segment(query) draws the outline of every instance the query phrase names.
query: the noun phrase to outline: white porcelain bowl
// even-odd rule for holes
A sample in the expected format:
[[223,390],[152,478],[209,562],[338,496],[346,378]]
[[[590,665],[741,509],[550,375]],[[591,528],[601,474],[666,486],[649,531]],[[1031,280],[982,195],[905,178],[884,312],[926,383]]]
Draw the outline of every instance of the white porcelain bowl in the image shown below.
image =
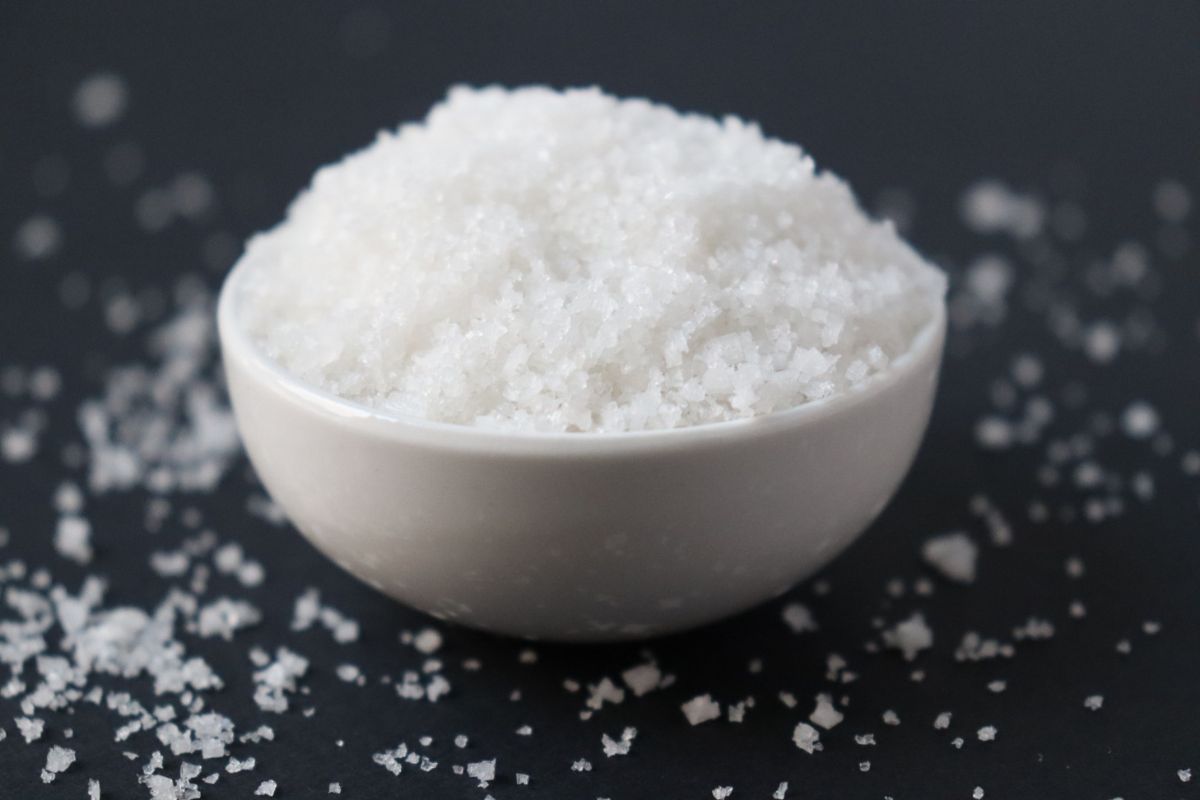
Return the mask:
[[237,324],[237,268],[223,286],[218,312],[220,340],[233,407],[247,452],[265,486],[300,531],[340,566],[381,591],[442,619],[516,636],[561,640],[612,640],[644,637],[696,626],[738,612],[783,592],[821,567],[863,531],[889,501],[914,458],[930,414],[945,333],[944,308],[918,336],[911,351],[855,391],[764,417],[663,431],[613,434],[499,432],[387,415],[302,383],[262,355]]

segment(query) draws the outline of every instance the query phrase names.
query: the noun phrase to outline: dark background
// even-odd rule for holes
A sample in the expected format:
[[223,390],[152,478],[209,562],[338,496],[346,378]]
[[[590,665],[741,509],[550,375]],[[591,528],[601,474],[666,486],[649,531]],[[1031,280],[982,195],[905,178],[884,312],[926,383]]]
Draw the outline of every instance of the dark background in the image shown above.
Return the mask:
[[[265,622],[228,645],[192,643],[229,684],[212,702],[248,730],[264,720],[277,730],[276,742],[236,754],[257,756],[255,772],[225,777],[204,796],[247,797],[262,778],[280,781],[279,797],[320,797],[331,779],[341,781],[346,797],[484,797],[448,763],[499,757],[495,798],[706,798],[717,785],[733,785],[735,798],[767,796],[784,779],[799,798],[967,798],[978,784],[989,798],[1197,797],[1200,780],[1183,784],[1175,770],[1200,766],[1200,521],[1197,482],[1156,461],[1156,499],[1104,524],[1026,522],[1039,452],[982,453],[970,431],[987,406],[987,385],[1023,349],[1040,353],[1054,376],[1075,375],[1110,412],[1141,396],[1152,399],[1181,449],[1200,444],[1197,257],[1156,260],[1165,288],[1150,306],[1163,334],[1161,346],[1098,372],[1055,344],[1038,315],[1018,312],[999,329],[957,334],[925,448],[901,493],[867,535],[823,574],[834,590],[819,598],[806,586],[793,593],[813,608],[822,631],[796,638],[779,622],[779,603],[703,630],[648,644],[677,686],[578,720],[582,699],[561,689],[566,676],[590,683],[639,662],[642,646],[538,647],[538,665],[517,665],[518,643],[450,628],[442,654],[455,692],[435,706],[402,702],[387,686],[349,687],[332,677],[336,663],[355,662],[373,678],[419,665],[395,636],[428,620],[367,590],[323,560],[298,537],[246,514],[244,469],[234,469],[218,494],[179,499],[268,567],[265,588],[239,591],[264,610]],[[0,520],[13,534],[0,556],[53,566],[56,577],[74,585],[84,571],[57,558],[50,546],[52,489],[64,475],[56,447],[76,438],[71,417],[79,399],[96,393],[104,366],[141,356],[141,338],[109,335],[95,306],[66,314],[56,300],[62,274],[75,269],[131,287],[166,286],[181,272],[203,273],[214,288],[245,236],[276,221],[316,167],[368,142],[376,130],[422,116],[452,82],[598,84],[616,94],[649,96],[684,109],[754,118],[771,134],[801,142],[821,164],[849,179],[869,207],[886,188],[903,187],[917,200],[911,240],[957,275],[962,263],[1002,242],[982,242],[958,220],[958,197],[971,182],[990,175],[1039,193],[1064,192],[1088,211],[1088,235],[1071,252],[1069,268],[1078,271],[1128,237],[1154,240],[1153,186],[1169,176],[1200,192],[1200,5],[1193,3],[436,3],[4,3],[0,15],[0,363],[54,363],[66,382],[41,456],[19,469],[0,463]],[[9,738],[0,744],[0,798],[83,797],[86,776],[100,778],[108,798],[145,796],[120,749],[150,753],[151,737],[113,745],[112,720],[99,715],[49,723],[48,739],[26,748],[8,719],[18,713],[0,701]],[[91,570],[111,577],[109,603],[154,604],[168,585],[146,568],[147,553],[183,538],[170,524],[156,539],[139,530],[145,496],[133,493],[88,502],[99,555]],[[980,490],[1008,512],[1017,542],[1008,549],[984,548],[976,586],[938,584],[933,598],[889,597],[886,581],[923,575],[918,546],[929,534],[974,525],[967,501]],[[251,705],[246,648],[285,643],[310,657],[311,717],[262,715]],[[161,184],[186,168],[204,173],[217,189],[217,210],[200,226],[176,225],[151,236],[135,226],[131,210],[140,188]],[[791,745],[790,732],[822,690],[827,653],[840,652],[863,677],[843,690],[852,701],[823,753],[808,757]],[[130,109],[112,129],[84,130],[71,117],[70,97],[81,79],[98,70],[116,71],[130,86]],[[959,665],[952,651],[966,629],[1002,637],[1032,614],[1053,619],[1058,633],[1006,660]],[[338,648],[323,632],[289,633],[292,600],[307,584],[364,625],[361,642]],[[891,623],[921,609],[935,631],[935,647],[910,667],[893,654],[864,654],[878,618]],[[16,260],[7,239],[22,220],[44,210],[64,225],[63,249],[47,263]],[[370,754],[426,733],[444,750],[438,771],[392,776],[370,762]],[[754,694],[758,703],[741,726],[720,722],[688,729],[677,705],[705,690],[727,703]],[[137,186],[114,189],[99,166],[106,148],[124,140],[140,144],[147,164]],[[68,723],[81,760],[49,788],[37,780],[48,742]],[[52,153],[71,164],[70,189],[52,200],[33,193],[29,165]],[[598,739],[629,724],[640,729],[630,757],[605,760]],[[1076,553],[1088,564],[1083,580],[1067,581],[1062,562]],[[955,712],[951,731],[933,731],[932,718],[942,709]],[[1087,602],[1088,618],[1072,622],[1066,608],[1075,597]],[[981,745],[973,732],[986,723],[1000,728],[996,741]],[[774,699],[780,689],[794,692],[801,705],[791,711]],[[856,747],[850,734],[875,732],[878,746]],[[1146,457],[1112,443],[1116,463]],[[1164,624],[1155,639],[1139,633],[1146,618]],[[1100,713],[1081,706],[1093,692],[1106,696]],[[459,732],[473,740],[465,754],[448,743]],[[889,707],[904,721],[895,729],[879,722]],[[516,770],[533,774],[530,787],[511,785]],[[595,764],[588,774],[568,769],[581,756]],[[465,674],[458,664],[479,657],[483,670]],[[745,669],[756,656],[767,666],[757,677]],[[1113,650],[1122,637],[1134,641],[1129,656]],[[985,689],[993,678],[1009,683],[1002,695]],[[511,733],[526,722],[536,731],[528,740]]]

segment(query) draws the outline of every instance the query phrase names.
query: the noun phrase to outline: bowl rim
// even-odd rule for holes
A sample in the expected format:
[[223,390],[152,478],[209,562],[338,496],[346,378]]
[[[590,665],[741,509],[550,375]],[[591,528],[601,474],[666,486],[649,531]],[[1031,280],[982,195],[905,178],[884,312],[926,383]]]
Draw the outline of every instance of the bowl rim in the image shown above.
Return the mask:
[[237,282],[247,269],[244,257],[233,266],[225,278],[219,294],[216,313],[218,335],[223,363],[237,360],[278,391],[319,413],[337,418],[341,424],[367,428],[371,435],[389,439],[410,440],[414,437],[458,448],[496,450],[510,449],[560,452],[671,446],[706,441],[720,441],[748,435],[770,434],[846,411],[884,393],[932,362],[932,374],[937,377],[947,326],[947,311],[944,296],[927,323],[914,335],[909,349],[891,361],[887,368],[843,392],[763,415],[673,428],[614,432],[573,432],[510,430],[436,421],[381,410],[342,397],[300,379],[263,353],[236,321]]

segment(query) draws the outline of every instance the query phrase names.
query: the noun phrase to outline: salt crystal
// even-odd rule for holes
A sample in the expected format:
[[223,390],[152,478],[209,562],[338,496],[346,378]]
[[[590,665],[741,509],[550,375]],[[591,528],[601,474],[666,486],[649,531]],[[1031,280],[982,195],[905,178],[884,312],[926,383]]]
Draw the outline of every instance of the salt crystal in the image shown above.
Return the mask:
[[586,759],[578,759],[572,763],[571,770],[577,772],[588,772],[592,770],[592,764]]
[[341,794],[342,790],[340,782],[331,782],[328,786],[327,794]]
[[783,621],[793,633],[800,633],[816,631],[818,627],[809,609],[801,603],[789,603],[783,608],[782,615]]
[[515,773],[515,781],[516,785],[528,785],[530,777],[527,773]]
[[89,800],[100,800],[101,792],[100,781],[93,779],[88,779],[88,796]]
[[780,782],[778,786],[772,795],[773,800],[785,800],[788,789],[788,782]]
[[984,742],[989,742],[994,740],[998,731],[995,726],[987,725],[978,729],[977,734],[979,741]]
[[935,729],[943,730],[949,727],[952,717],[951,712],[940,712],[935,719],[933,725]]
[[73,99],[73,109],[78,122],[85,127],[96,128],[113,124],[122,116],[128,102],[128,89],[124,80],[119,76],[110,72],[99,72],[86,77],[76,89]]
[[733,794],[733,786],[720,786],[712,789],[712,797],[716,800],[725,800]]
[[1192,199],[1187,187],[1177,180],[1169,179],[1164,179],[1154,187],[1153,196],[1153,201],[1155,209],[1162,219],[1172,223],[1181,223],[1186,219],[1191,209]]
[[709,694],[704,694],[695,697],[683,704],[680,708],[691,726],[695,726],[719,718],[721,714],[720,704],[714,701]]
[[635,697],[640,697],[659,687],[662,677],[660,669],[653,663],[643,663],[630,668],[622,672],[622,679],[625,684],[633,693]]
[[1180,781],[1184,783],[1190,782],[1192,778],[1192,772],[1190,768],[1185,769],[1181,769],[1177,771],[1177,775]]
[[1043,204],[1033,196],[1017,192],[998,180],[988,179],[973,184],[964,194],[961,201],[962,218],[973,231],[983,234],[1002,232],[1019,239],[1029,239],[1041,231],[1046,213]]
[[[641,101],[621,101],[599,90],[457,88],[422,122],[380,135],[371,146],[319,172],[282,224],[252,239],[240,263],[240,321],[263,352],[301,380],[387,412],[492,428],[606,432],[669,428],[763,415],[844,391],[883,371],[906,350],[941,307],[946,282],[886,225],[868,219],[841,180],[816,168],[798,147],[764,138],[758,127],[729,117],[720,121]],[[584,129],[608,131],[603,137],[577,138]],[[653,170],[635,167],[652,152]]]
[[883,632],[884,643],[887,647],[901,651],[905,659],[910,661],[916,658],[920,651],[930,648],[933,642],[933,635],[922,614],[916,611],[910,618],[897,624],[892,628]]
[[830,730],[844,720],[844,715],[833,706],[831,696],[827,694],[819,694],[816,698],[816,706],[809,716],[809,720],[823,729]]
[[26,743],[31,743],[41,738],[44,731],[44,720],[37,718],[18,717],[14,720],[21,735]]
[[1128,406],[1121,415],[1121,426],[1128,437],[1135,439],[1146,439],[1150,437],[1158,430],[1159,424],[1158,414],[1153,407],[1144,401],[1138,401]]
[[25,220],[17,229],[14,240],[14,248],[19,256],[28,260],[38,260],[52,257],[61,247],[63,236],[59,223],[50,216],[38,215]]
[[630,751],[632,743],[637,734],[637,730],[632,727],[626,727],[622,732],[619,740],[614,740],[606,734],[602,734],[602,748],[605,756],[610,757],[617,755],[627,755]]
[[262,782],[261,782],[255,791],[255,796],[266,796],[270,797],[274,796],[278,784],[273,780],[267,780]]
[[52,783],[58,774],[67,770],[76,760],[76,754],[74,750],[54,745],[48,750],[45,766],[41,773],[41,779],[43,783]]
[[1085,698],[1083,703],[1085,708],[1094,711],[1100,710],[1102,708],[1104,700],[1103,695],[1095,694]]
[[427,655],[435,652],[442,646],[442,636],[436,629],[430,628],[425,628],[414,636],[413,643],[414,648],[420,652]]
[[896,726],[900,725],[901,721],[897,713],[891,709],[887,709],[882,714],[881,718],[884,723],[891,726]]
[[793,732],[793,741],[798,748],[803,751],[810,754],[821,748],[819,733],[815,728],[805,722],[800,722],[796,726]]
[[585,703],[588,708],[595,710],[599,710],[605,702],[616,704],[622,703],[625,697],[624,690],[614,684],[608,677],[604,677],[598,684],[588,686],[589,696]]
[[1121,346],[1121,335],[1115,325],[1105,320],[1092,325],[1085,331],[1083,341],[1083,349],[1088,358],[1097,364],[1105,364],[1112,361],[1117,355]]
[[988,416],[980,419],[975,428],[975,438],[979,445],[985,449],[992,450],[1002,450],[1011,447],[1014,439],[1014,432],[1012,424],[998,416]]
[[929,538],[922,547],[922,555],[925,561],[933,566],[948,579],[963,583],[970,583],[974,581],[978,548],[966,533],[956,532]]
[[470,777],[476,779],[480,788],[486,788],[495,779],[496,773],[496,759],[488,760],[470,763],[466,767],[466,774]]

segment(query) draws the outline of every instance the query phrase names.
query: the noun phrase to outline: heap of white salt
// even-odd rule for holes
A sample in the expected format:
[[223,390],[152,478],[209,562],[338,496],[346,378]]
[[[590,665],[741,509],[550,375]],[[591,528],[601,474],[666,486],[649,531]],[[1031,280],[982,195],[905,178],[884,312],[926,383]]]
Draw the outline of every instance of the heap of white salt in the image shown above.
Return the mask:
[[760,415],[836,394],[884,370],[903,354],[943,301],[945,278],[900,239],[890,224],[869,220],[841,179],[821,172],[798,146],[767,138],[756,125],[737,119],[688,115],[642,100],[619,100],[599,90],[456,88],[424,121],[380,134],[371,146],[319,171],[277,228],[253,238],[241,263],[239,321],[266,355],[304,381],[380,410],[438,421],[509,429],[602,432],[671,428]]

